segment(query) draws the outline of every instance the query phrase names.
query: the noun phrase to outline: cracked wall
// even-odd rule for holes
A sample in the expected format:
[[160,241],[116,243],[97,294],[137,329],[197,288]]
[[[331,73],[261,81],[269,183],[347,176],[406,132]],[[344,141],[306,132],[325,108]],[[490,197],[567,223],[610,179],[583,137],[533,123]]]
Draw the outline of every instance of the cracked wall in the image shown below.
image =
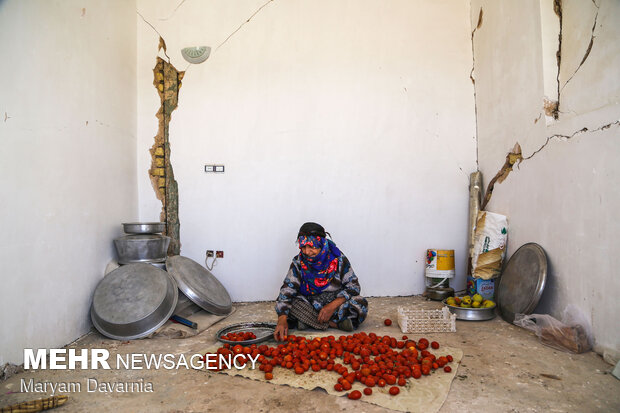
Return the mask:
[[[620,3],[616,1],[541,0],[521,2],[472,1],[472,20],[480,7],[484,8],[484,28],[476,32],[475,43],[476,102],[480,168],[488,184],[486,196],[487,210],[507,215],[509,220],[509,255],[525,242],[538,242],[547,252],[552,269],[542,301],[535,312],[550,313],[559,319],[567,304],[577,305],[591,321],[598,349],[620,348],[620,337],[613,314],[619,311],[617,301],[606,293],[620,290],[620,281],[613,275],[620,264],[620,258],[609,252],[620,249],[617,233],[620,224],[614,217],[620,208],[620,197],[616,178],[620,172],[617,160],[620,154]],[[538,122],[544,116],[547,122]]]
[[[330,2],[327,14],[324,2],[309,0],[294,1],[243,0],[232,2],[183,2],[138,2],[138,11],[165,39],[170,60],[178,70],[185,70],[181,102],[169,124],[175,178],[179,184],[179,213],[183,223],[183,255],[202,263],[207,249],[224,250],[226,258],[218,261],[212,272],[223,282],[234,300],[270,300],[282,281],[296,247],[290,241],[303,221],[321,221],[353,260],[363,279],[365,295],[399,295],[424,292],[422,256],[430,244],[447,244],[465,258],[467,210],[458,207],[467,203],[468,172],[475,170],[475,120],[470,72],[472,65],[469,8],[467,2],[401,1],[391,4],[373,1],[356,8],[343,1]],[[160,104],[152,89],[153,52],[159,35],[138,17],[138,122],[139,148],[150,147],[156,126],[152,114]],[[139,178],[141,219],[150,219],[161,206],[146,175]],[[197,45],[212,46],[212,55],[201,65],[183,66],[180,49]],[[139,170],[146,170],[153,160],[144,149],[139,151]],[[205,174],[204,164],[225,164],[224,174]],[[440,205],[420,201],[436,196],[438,181],[442,185]],[[378,249],[362,240],[370,238],[388,239]],[[433,236],[411,239],[412,231]],[[463,270],[455,282],[465,286]],[[458,260],[457,268],[465,268],[464,260]],[[437,230],[438,219],[445,223]]]
[[[154,78],[153,83],[159,95],[161,104],[156,116],[158,120],[158,132],[154,139],[155,141],[150,149],[151,159],[151,167],[148,172],[157,198],[161,201],[162,205],[159,221],[167,223],[164,235],[170,236],[171,240],[168,250],[168,255],[180,255],[180,225],[178,209],[179,205],[178,198],[178,185],[174,177],[171,159],[171,149],[169,128],[172,112],[177,108],[179,92],[184,73],[178,71],[173,65],[158,56],[153,71]],[[160,48],[165,51],[165,43],[160,36]]]

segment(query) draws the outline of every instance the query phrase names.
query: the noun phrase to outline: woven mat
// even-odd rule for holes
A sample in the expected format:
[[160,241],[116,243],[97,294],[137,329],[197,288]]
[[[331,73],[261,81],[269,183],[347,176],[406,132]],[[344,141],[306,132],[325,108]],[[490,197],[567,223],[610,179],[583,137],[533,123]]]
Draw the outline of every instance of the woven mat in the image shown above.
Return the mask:
[[[390,385],[382,388],[376,386],[372,388],[373,394],[369,396],[363,395],[361,401],[398,411],[415,413],[420,412],[433,413],[439,411],[446,399],[457,370],[463,355],[462,350],[457,348],[441,347],[433,352],[437,357],[449,354],[453,356],[454,361],[449,364],[453,369],[449,374],[440,369],[419,379],[408,378],[406,386],[400,388],[400,394],[393,396],[388,393]],[[332,371],[322,370],[318,372],[308,371],[301,375],[295,374],[293,370],[277,367],[274,370],[274,378],[268,382],[277,385],[285,385],[312,390],[319,388],[325,390],[328,394],[343,397],[347,392],[336,392],[333,385],[337,382],[338,374]],[[233,376],[239,376],[259,381],[265,381],[263,372],[258,367],[254,370],[247,368],[240,370],[235,369],[227,370],[218,373],[208,370],[204,370],[211,374],[227,374]],[[351,389],[363,391],[365,386],[356,381]],[[202,353],[214,353],[220,346],[216,344]],[[331,334],[313,334],[307,338],[319,337]],[[266,343],[271,346],[275,343]]]

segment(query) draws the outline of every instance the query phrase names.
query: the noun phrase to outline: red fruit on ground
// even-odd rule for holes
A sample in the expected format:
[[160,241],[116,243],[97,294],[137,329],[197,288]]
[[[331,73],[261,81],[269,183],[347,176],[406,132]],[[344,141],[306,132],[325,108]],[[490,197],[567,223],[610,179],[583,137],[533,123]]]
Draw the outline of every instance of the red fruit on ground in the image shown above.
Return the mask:
[[392,324],[392,320],[390,319],[386,319],[385,318],[384,323],[387,326],[391,326]]
[[361,392],[357,390],[355,390],[348,394],[348,398],[352,400],[356,400],[361,398],[362,396]]
[[390,396],[391,395],[395,395],[399,394],[400,390],[398,387],[394,386],[389,389]]

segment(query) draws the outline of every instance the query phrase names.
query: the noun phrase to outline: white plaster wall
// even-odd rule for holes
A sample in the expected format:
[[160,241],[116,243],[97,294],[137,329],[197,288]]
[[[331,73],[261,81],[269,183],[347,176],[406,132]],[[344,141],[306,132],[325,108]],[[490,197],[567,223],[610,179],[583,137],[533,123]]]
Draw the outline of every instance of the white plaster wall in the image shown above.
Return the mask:
[[136,44],[135,3],[130,1],[27,1],[9,0],[0,2],[0,45],[2,90],[0,94],[0,175],[2,182],[2,201],[0,205],[0,222],[4,240],[0,249],[0,366],[7,362],[22,363],[23,348],[62,347],[90,329],[89,309],[92,295],[107,263],[113,256],[112,239],[121,233],[120,222],[137,218],[136,143]]
[[[298,251],[294,242],[299,225],[308,220],[322,223],[352,262],[366,295],[404,295],[424,292],[424,260],[426,248],[456,249],[458,287],[464,288],[464,257],[466,241],[469,172],[476,170],[473,88],[468,76],[472,65],[468,2],[405,1],[273,0],[216,51],[215,49],[263,4],[263,0],[247,0],[232,2],[185,2],[174,12],[176,5],[166,1],[138,1],[138,9],[165,39],[172,62],[179,71],[188,67],[180,55],[180,48],[207,44],[215,50],[205,63],[189,67],[181,89],[178,109],[173,113],[170,128],[172,162],[179,189],[182,254],[203,263],[206,249],[225,250],[225,256],[213,269],[235,300],[274,300],[292,258]],[[148,180],[149,152],[157,127],[158,96],[151,82],[159,35],[140,18],[138,24],[138,173],[140,193],[140,217],[144,220],[158,219],[161,207]],[[205,163],[225,164],[226,173],[218,175],[204,173]]]
[[[560,78],[560,116],[558,121],[546,125],[542,106],[544,97],[540,7],[539,1],[472,1],[471,22],[476,22],[480,6],[484,11],[484,24],[475,33],[475,65],[480,167],[486,184],[500,169],[507,154],[516,142],[520,143],[524,157],[528,157],[544,145],[548,137],[557,134],[570,136],[585,127],[589,130],[570,139],[553,139],[538,153],[515,169],[504,183],[496,185],[488,209],[509,216],[509,256],[525,242],[537,242],[546,250],[550,264],[550,274],[547,287],[536,313],[549,313],[559,319],[568,304],[575,304],[591,323],[598,347],[620,350],[620,332],[617,324],[619,280],[616,272],[620,266],[618,233],[620,226],[617,218],[620,207],[620,192],[618,188],[620,141],[619,73],[620,69],[620,2],[603,0],[593,2],[563,1],[562,54]],[[587,59],[568,85],[564,86],[581,62],[590,40],[597,10],[600,6],[593,47]],[[600,127],[616,122],[611,127],[597,131]]]

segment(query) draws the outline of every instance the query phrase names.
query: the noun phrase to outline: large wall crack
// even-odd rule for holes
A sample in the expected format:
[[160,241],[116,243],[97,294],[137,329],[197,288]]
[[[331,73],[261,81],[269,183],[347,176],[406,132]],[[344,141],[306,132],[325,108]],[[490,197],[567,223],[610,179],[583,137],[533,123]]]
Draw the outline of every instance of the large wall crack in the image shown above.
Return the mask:
[[599,14],[600,10],[600,6],[595,3],[597,2],[593,1],[592,2],[597,9],[593,24],[591,31],[591,38],[587,48],[582,59],[580,63],[568,80],[564,84],[561,89],[562,91],[566,86],[572,79],[580,69],[588,58],[592,49],[594,42],[596,36],[594,35],[597,24]]
[[485,209],[492,196],[495,183],[502,183],[508,176],[513,169],[515,164],[519,167],[522,162],[530,159],[543,150],[553,139],[562,139],[569,140],[578,135],[588,132],[592,133],[608,129],[615,125],[620,125],[620,120],[615,121],[592,129],[585,127],[576,131],[570,135],[556,134],[547,137],[544,144],[540,148],[536,150],[528,157],[522,157],[521,148],[518,142],[515,145],[511,152],[507,154],[504,164],[500,170],[489,183],[486,190],[483,202],[481,206],[481,210]]
[[482,26],[483,22],[483,10],[484,9],[480,8],[476,27],[472,30],[471,35],[472,61],[472,67],[470,73],[470,80],[472,81],[474,98],[474,104],[475,126],[476,155],[476,160],[477,170],[479,170],[479,153],[478,130],[478,120],[477,99],[476,86],[474,70],[475,70],[475,44],[474,39],[476,31]]
[[608,129],[614,125],[620,125],[620,120],[618,120],[593,129],[588,129],[590,128],[585,127],[577,131],[570,135],[559,134],[555,134],[547,137],[545,142],[540,148],[533,152],[530,156],[523,158],[524,161],[530,159],[545,148],[551,140],[556,139],[562,139],[569,140],[576,136],[586,132],[591,132],[591,133],[600,131]]
[[234,35],[246,24],[250,22],[253,17],[257,15],[260,11],[270,3],[274,1],[275,0],[269,0],[261,6],[249,17],[235,30],[223,41],[215,48],[214,53],[222,46]]
[[558,17],[559,21],[558,44],[558,48],[556,53],[557,71],[556,79],[557,87],[557,101],[545,100],[544,107],[546,115],[554,118],[552,119],[559,120],[560,94],[561,90],[560,83],[560,74],[562,55],[562,23],[563,17],[562,0],[554,0],[553,8],[555,13]]
[[[169,236],[171,240],[168,250],[168,255],[180,255],[180,225],[178,211],[178,185],[174,177],[170,154],[169,125],[172,113],[178,105],[178,95],[185,72],[177,70],[170,62],[165,41],[159,31],[138,12],[137,13],[144,22],[150,26],[159,36],[158,52],[162,49],[167,61],[158,56],[153,72],[154,76],[153,83],[159,93],[161,105],[156,115],[159,121],[158,133],[154,138],[154,143],[150,149],[152,162],[149,171],[149,176],[157,197],[162,203],[162,210],[160,216],[161,221],[166,223],[165,235]],[[218,46],[216,50],[224,44],[247,23],[266,6],[274,0],[268,0],[248,18]],[[173,11],[172,15],[163,20],[169,19],[186,1],[182,0]]]
[[[172,113],[178,105],[178,95],[184,73],[178,71],[172,65],[158,56],[157,61],[153,71],[155,77],[153,83],[159,93],[161,105],[156,115],[159,121],[158,133],[154,138],[155,142],[150,150],[152,161],[149,171],[150,178],[157,197],[162,203],[161,220],[166,223],[165,235],[169,236],[171,240],[168,251],[169,255],[180,255],[180,225],[178,211],[178,185],[174,177],[170,154],[169,125]],[[163,40],[160,36],[160,47],[164,44]]]

